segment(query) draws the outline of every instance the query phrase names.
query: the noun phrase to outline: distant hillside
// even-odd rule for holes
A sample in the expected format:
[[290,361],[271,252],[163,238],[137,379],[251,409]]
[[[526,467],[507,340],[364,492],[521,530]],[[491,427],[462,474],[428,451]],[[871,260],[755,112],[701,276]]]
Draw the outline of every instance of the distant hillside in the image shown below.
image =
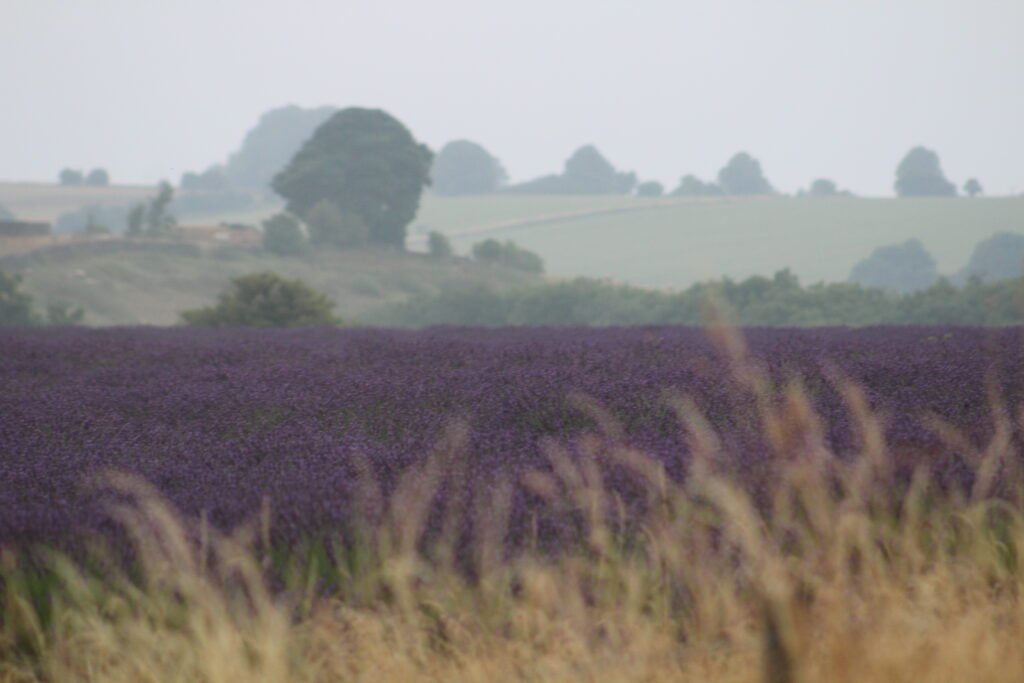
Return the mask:
[[0,187],[0,204],[19,219],[26,220],[54,222],[59,215],[93,205],[121,206],[134,204],[153,195],[156,189],[148,186],[65,186],[48,183],[23,183],[1,182]]
[[[450,236],[460,254],[468,254],[473,244],[486,238],[511,239],[542,256],[551,275],[564,277],[589,276],[654,287],[683,288],[697,282],[726,275],[735,279],[771,274],[788,266],[805,284],[820,281],[846,281],[854,265],[880,246],[918,239],[935,259],[940,274],[954,275],[964,268],[976,245],[997,233],[1024,233],[1024,197],[894,199],[890,198],[696,198],[575,195],[571,196],[495,194],[444,198],[428,192],[409,231],[408,248],[424,251],[428,231],[437,230]],[[52,220],[59,213],[103,200],[124,205],[152,195],[152,188],[127,187],[89,188],[0,183],[0,204],[26,219]],[[256,225],[282,207],[282,202],[271,197],[240,209],[203,208],[198,202],[189,202],[196,210],[177,214],[183,223],[214,224],[224,221]]]
[[439,262],[423,255],[375,250],[344,252],[322,250],[304,258],[281,258],[258,251],[224,248],[205,254],[192,245],[176,243],[113,241],[50,248],[25,255],[0,257],[0,271],[23,273],[25,288],[41,306],[61,302],[84,308],[88,325],[175,324],[180,310],[211,303],[232,276],[268,269],[290,277],[298,277],[328,294],[338,305],[338,314],[348,320],[358,319],[362,313],[418,295],[435,293],[444,289],[482,286],[504,290],[539,281],[539,277],[498,267],[482,266],[462,259]]
[[565,277],[583,276],[613,279],[641,286],[679,288],[724,275],[736,279],[769,274],[788,267],[804,282],[845,281],[854,265],[878,247],[917,238],[935,258],[940,274],[953,276],[965,266],[976,244],[1000,232],[1024,234],[1024,197],[962,198],[799,198],[781,197],[758,199],[647,199],[632,197],[548,197],[491,195],[465,198],[428,198],[415,222],[424,227],[409,240],[413,247],[422,243],[425,228],[449,233],[458,252],[467,253],[472,244],[485,238],[510,239],[544,257],[548,274]]

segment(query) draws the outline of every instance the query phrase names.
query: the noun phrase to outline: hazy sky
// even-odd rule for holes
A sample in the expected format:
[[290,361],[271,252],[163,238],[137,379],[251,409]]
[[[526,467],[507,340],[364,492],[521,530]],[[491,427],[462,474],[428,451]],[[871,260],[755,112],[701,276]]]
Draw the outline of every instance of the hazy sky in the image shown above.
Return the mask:
[[684,172],[711,178],[734,151],[745,149],[760,159],[771,182],[791,192],[822,175],[863,194],[890,194],[894,167],[908,147],[921,143],[938,150],[948,177],[959,183],[976,174],[990,192],[1024,191],[1024,0],[775,0],[687,1],[511,0],[506,2],[423,0],[0,0],[0,179],[53,180],[61,167],[107,167],[116,182],[152,182],[224,160],[264,110],[285,104],[383,107],[407,124],[414,134],[435,149],[453,138],[469,138],[487,146],[518,180],[557,170],[578,145],[594,142],[616,166],[673,185]]

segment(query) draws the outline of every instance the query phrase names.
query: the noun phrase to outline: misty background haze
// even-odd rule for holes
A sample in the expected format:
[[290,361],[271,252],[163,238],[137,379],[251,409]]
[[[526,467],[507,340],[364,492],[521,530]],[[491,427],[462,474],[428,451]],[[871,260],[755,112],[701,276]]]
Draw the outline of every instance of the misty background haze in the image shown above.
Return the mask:
[[710,178],[737,149],[754,153],[777,188],[790,193],[823,175],[862,195],[891,195],[894,166],[909,147],[922,143],[938,151],[950,178],[980,177],[991,194],[1023,190],[1024,118],[1024,3],[1009,0],[861,2],[516,2],[296,2],[184,0],[177,2],[2,0],[0,50],[6,95],[0,118],[0,179],[52,181],[64,166],[105,167],[118,182],[150,183],[225,160],[264,111],[284,104],[382,107],[400,117],[420,139],[436,150],[450,139],[478,140],[501,159],[514,182],[559,170],[572,149],[594,142],[616,166],[673,187],[685,172]]

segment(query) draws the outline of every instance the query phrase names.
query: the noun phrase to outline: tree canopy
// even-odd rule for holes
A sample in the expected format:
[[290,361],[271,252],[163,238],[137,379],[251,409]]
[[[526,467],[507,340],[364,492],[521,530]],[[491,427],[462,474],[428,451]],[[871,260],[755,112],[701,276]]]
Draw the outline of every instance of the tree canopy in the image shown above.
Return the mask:
[[341,321],[333,315],[334,305],[326,295],[309,287],[299,280],[286,279],[272,272],[263,272],[238,277],[233,279],[227,289],[220,294],[215,305],[181,313],[182,321],[190,326],[203,327],[316,327],[337,325]]
[[935,260],[919,240],[913,239],[900,244],[890,245],[877,248],[865,259],[856,264],[850,273],[850,281],[866,287],[882,289],[895,292],[906,293],[925,289],[933,285],[939,278]]
[[88,173],[84,180],[85,184],[92,186],[96,186],[100,187],[110,185],[110,179],[109,174],[104,168],[95,168]]
[[978,243],[973,250],[967,264],[956,279],[961,282],[965,282],[971,278],[977,278],[983,281],[997,281],[1021,277],[1024,273],[1024,235],[1002,232],[993,235],[989,238]]
[[629,194],[636,184],[636,174],[631,172],[620,172],[592,145],[586,145],[576,150],[566,161],[563,173],[559,175],[549,175],[511,187],[510,191],[527,194],[585,194],[602,195]]
[[963,188],[964,193],[973,198],[979,194],[983,193],[983,187],[977,179],[972,177],[965,182]]
[[83,173],[79,170],[68,168],[64,168],[59,175],[59,181],[61,185],[70,186],[75,186],[82,185],[84,181]]
[[819,178],[812,182],[808,194],[814,197],[828,197],[837,195],[839,192],[835,182],[826,178]]
[[671,194],[675,196],[693,197],[702,196],[714,196],[722,194],[721,188],[713,182],[704,182],[694,175],[689,174],[681,178],[680,184]]
[[639,184],[636,189],[637,196],[644,197],[661,197],[664,193],[664,187],[659,181],[646,181]]
[[956,186],[944,176],[937,153],[919,145],[910,150],[897,167],[894,188],[898,196],[903,197],[930,196],[956,196]]
[[230,156],[223,170],[226,178],[232,185],[245,188],[262,189],[268,188],[273,178],[288,162],[321,125],[338,110],[333,107],[321,107],[307,110],[292,104],[267,111],[260,118],[255,127],[247,133],[239,149]]
[[718,184],[724,194],[731,195],[756,195],[773,194],[774,190],[772,186],[764,176],[760,163],[746,152],[741,152],[734,155],[718,173]]
[[316,130],[291,161],[274,179],[273,188],[287,200],[288,210],[303,218],[319,201],[328,200],[341,210],[359,216],[368,226],[370,243],[404,246],[407,227],[417,213],[423,188],[429,183],[432,154],[426,146],[418,143],[403,124],[382,110],[349,108],[335,114]]
[[500,161],[479,144],[466,140],[458,140],[447,143],[439,152],[434,162],[432,173],[432,188],[437,194],[450,196],[493,193],[506,182],[507,175]]

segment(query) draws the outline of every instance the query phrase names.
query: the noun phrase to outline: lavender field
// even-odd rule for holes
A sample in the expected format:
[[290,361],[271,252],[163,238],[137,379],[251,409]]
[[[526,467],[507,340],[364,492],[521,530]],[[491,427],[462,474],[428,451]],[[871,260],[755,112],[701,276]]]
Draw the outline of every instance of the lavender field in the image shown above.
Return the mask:
[[[109,525],[97,477],[111,470],[140,474],[187,516],[205,515],[215,525],[228,529],[256,516],[264,499],[270,503],[275,537],[287,542],[346,525],[356,495],[358,463],[369,462],[386,491],[405,468],[423,460],[445,439],[446,428],[457,421],[469,430],[463,450],[464,486],[476,496],[503,480],[518,481],[528,470],[549,468],[543,445],[558,442],[573,450],[576,437],[595,428],[593,414],[572,397],[584,394],[620,420],[624,442],[660,459],[672,477],[686,477],[687,446],[670,398],[690,395],[721,435],[732,469],[754,486],[771,464],[750,397],[738,387],[720,352],[702,330],[669,327],[595,330],[513,329],[437,329],[418,332],[369,331],[214,331],[137,329],[3,331],[0,340],[0,544],[62,544]],[[802,330],[762,329],[744,333],[752,355],[778,384],[799,377],[826,427],[828,444],[840,455],[858,447],[834,380],[847,376],[862,385],[873,408],[883,415],[890,452],[928,457],[939,476],[962,477],[958,455],[943,448],[927,421],[937,415],[981,442],[992,432],[990,387],[1011,407],[1021,399],[1024,337],[1018,329],[875,328]],[[515,490],[511,530],[524,530],[533,506],[530,492]],[[628,501],[632,487],[611,469],[608,484]]]

